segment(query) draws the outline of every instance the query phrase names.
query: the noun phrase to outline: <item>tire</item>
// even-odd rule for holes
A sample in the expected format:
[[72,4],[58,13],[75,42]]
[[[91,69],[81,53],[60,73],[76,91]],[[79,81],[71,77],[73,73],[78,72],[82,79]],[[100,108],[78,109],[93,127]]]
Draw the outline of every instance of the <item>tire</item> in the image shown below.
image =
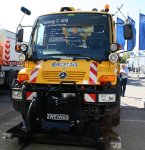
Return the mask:
[[102,117],[100,121],[98,126],[102,128],[105,128],[112,129],[112,115],[107,115],[103,117]]
[[106,143],[99,143],[97,147],[97,150],[108,150],[109,146],[108,145],[110,144],[106,145]]
[[24,135],[24,137],[18,137],[18,143],[19,145],[23,145],[23,147],[24,147],[29,144],[30,144],[32,140],[30,135]]
[[116,113],[115,115],[112,115],[112,126],[118,126],[120,123],[120,113]]
[[[103,129],[98,131],[98,135],[97,135],[99,139],[97,141],[97,150],[108,150],[109,149],[109,145],[110,141],[109,143],[109,137],[106,130]],[[107,128],[107,130],[108,130],[108,129]]]
[[15,79],[17,79],[17,72],[13,70],[10,70],[7,75],[6,82],[6,86],[8,89],[12,89],[11,88],[13,84]]
[[41,122],[40,121],[36,121],[37,116],[39,119],[38,115],[39,117],[37,110],[35,102],[31,102],[31,103],[27,112],[26,120],[26,124],[30,131],[38,131],[36,130],[41,129]]

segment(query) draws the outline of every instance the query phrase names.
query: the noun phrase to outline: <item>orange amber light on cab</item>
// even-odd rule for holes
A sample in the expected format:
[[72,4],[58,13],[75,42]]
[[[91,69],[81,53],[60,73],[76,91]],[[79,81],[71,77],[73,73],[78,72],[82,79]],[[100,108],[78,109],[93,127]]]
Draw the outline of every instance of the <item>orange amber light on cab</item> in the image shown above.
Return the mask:
[[20,52],[20,45],[16,45],[15,47],[15,51],[18,52]]
[[115,76],[113,75],[104,75],[100,77],[99,81],[102,82],[114,82],[115,80]]
[[17,81],[20,83],[26,80],[29,80],[29,78],[27,74],[18,74]]
[[109,10],[109,4],[106,4],[105,7],[105,12],[108,12]]

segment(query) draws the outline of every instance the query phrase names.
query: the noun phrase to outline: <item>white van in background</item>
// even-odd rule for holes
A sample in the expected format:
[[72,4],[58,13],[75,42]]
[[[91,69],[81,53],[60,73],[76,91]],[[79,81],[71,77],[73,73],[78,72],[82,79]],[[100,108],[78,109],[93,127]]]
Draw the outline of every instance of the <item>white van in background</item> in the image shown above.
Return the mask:
[[143,71],[145,69],[141,69],[145,67],[145,56],[133,56],[135,57],[128,58],[126,64],[127,62],[127,66],[129,70],[135,71],[139,71],[139,70]]

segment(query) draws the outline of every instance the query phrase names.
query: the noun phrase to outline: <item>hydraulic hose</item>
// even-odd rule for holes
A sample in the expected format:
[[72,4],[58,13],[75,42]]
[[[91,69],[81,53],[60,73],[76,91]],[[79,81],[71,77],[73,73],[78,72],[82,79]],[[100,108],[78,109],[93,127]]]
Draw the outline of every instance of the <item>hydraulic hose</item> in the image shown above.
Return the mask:
[[33,129],[32,128],[32,122],[33,118],[32,120],[32,115],[35,115],[31,112],[35,112],[33,111],[35,110],[37,105],[36,98],[33,98],[32,101],[29,106],[26,117],[26,126],[28,129],[29,130]]

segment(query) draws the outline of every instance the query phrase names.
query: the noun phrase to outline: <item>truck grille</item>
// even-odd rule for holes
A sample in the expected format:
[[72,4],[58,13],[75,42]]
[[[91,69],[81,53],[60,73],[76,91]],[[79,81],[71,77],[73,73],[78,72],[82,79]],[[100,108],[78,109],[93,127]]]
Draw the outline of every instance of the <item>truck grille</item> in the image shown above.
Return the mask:
[[[60,71],[43,71],[42,76],[44,80],[47,80],[47,82],[59,82],[63,80],[59,78]],[[78,82],[83,80],[85,75],[85,72],[78,72],[68,71],[66,72],[67,74],[67,78],[63,79],[65,81],[73,81]]]

